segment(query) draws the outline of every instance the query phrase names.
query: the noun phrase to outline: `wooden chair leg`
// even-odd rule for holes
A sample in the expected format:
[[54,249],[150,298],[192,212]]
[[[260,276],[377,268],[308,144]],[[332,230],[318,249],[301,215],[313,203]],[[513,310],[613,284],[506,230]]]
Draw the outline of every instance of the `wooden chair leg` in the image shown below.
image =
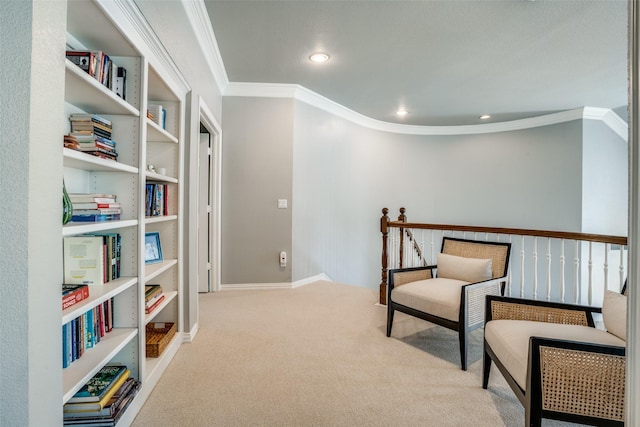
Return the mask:
[[490,374],[490,370],[492,362],[491,358],[485,349],[483,356],[483,376],[482,385],[483,389],[487,389],[488,387],[489,378]]
[[392,326],[394,315],[395,310],[392,309],[390,305],[392,303],[389,301],[387,301],[388,306],[387,319],[387,337],[390,337],[391,334]]
[[460,352],[461,366],[462,370],[466,371],[467,369],[467,343],[466,330],[462,329],[464,330],[459,331]]

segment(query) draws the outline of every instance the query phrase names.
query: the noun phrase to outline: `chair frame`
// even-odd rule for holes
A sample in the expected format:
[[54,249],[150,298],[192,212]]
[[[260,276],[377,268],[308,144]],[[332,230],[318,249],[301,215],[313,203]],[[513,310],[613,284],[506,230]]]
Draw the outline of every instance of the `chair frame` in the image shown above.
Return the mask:
[[[506,257],[503,271],[499,271],[499,276],[485,281],[467,284],[461,287],[459,317],[457,321],[453,321],[400,304],[393,302],[391,295],[392,290],[397,286],[414,281],[433,278],[433,271],[437,269],[437,264],[428,266],[394,269],[389,271],[389,281],[387,289],[387,337],[391,336],[394,314],[396,310],[435,324],[458,332],[459,340],[461,369],[467,371],[468,337],[470,332],[484,325],[484,307],[477,308],[471,301],[480,298],[482,305],[485,301],[485,295],[498,294],[502,295],[506,284],[511,244],[506,242],[497,242],[481,241],[448,237],[443,237],[441,253],[446,253],[447,242],[459,242],[483,245],[501,246],[506,248]],[[470,307],[477,309],[470,313]]]
[[[624,398],[619,402],[620,406],[617,410],[618,419],[608,419],[594,416],[594,411],[583,407],[583,413],[558,411],[545,408],[544,400],[553,381],[546,381],[546,376],[542,369],[545,349],[553,349],[557,352],[567,352],[567,366],[571,364],[569,355],[578,353],[588,353],[599,360],[602,364],[615,363],[615,359],[625,358],[625,348],[591,343],[538,337],[531,337],[529,345],[526,386],[524,391],[511,375],[485,340],[484,345],[483,376],[482,387],[487,390],[491,365],[494,362],[510,387],[525,409],[525,426],[541,426],[543,418],[600,426],[624,426]],[[485,315],[486,323],[495,319],[532,320],[552,323],[577,324],[594,328],[593,313],[601,313],[601,308],[561,303],[488,295]],[[496,312],[498,304],[509,305],[513,307],[507,315]],[[622,390],[624,390],[624,378],[622,378]],[[612,385],[616,385],[614,377]]]

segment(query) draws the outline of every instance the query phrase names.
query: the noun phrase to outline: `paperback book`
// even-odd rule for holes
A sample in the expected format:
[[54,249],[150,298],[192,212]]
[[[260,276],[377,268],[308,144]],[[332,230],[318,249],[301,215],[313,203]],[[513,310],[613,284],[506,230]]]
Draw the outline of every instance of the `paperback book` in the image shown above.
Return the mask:
[[[122,382],[129,376],[129,371],[126,366],[120,365],[107,365],[102,368],[71,398],[65,406],[66,409],[69,404],[88,403],[100,403],[111,390],[112,392],[104,402],[105,405],[108,400],[118,389],[113,387],[124,375],[125,377]],[[94,408],[85,408],[84,410],[96,409]]]

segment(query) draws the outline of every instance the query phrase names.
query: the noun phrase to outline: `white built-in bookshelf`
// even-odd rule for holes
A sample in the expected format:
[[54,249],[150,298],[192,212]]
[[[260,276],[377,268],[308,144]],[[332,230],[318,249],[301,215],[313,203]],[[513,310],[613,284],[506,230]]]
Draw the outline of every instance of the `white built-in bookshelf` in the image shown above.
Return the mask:
[[[69,223],[63,227],[62,237],[104,232],[119,233],[122,237],[120,265],[121,277],[102,285],[91,285],[89,298],[62,311],[61,326],[113,297],[114,329],[92,348],[85,350],[82,356],[62,370],[62,405],[107,363],[125,364],[131,370],[131,376],[142,382],[142,388],[120,422],[124,426],[131,422],[182,342],[182,326],[183,200],[184,101],[187,89],[173,65],[166,62],[168,56],[156,55],[164,50],[151,31],[140,34],[145,24],[132,1],[85,0],[69,2],[67,16],[68,47],[77,50],[97,50],[105,52],[118,65],[126,68],[126,90],[124,100],[69,60],[65,60],[65,116],[59,118],[69,125],[69,115],[75,113],[96,114],[113,122],[112,139],[117,143],[118,161],[103,159],[71,149],[62,147],[62,135],[58,141],[63,152],[65,182],[68,193],[92,193],[115,194],[122,208],[121,220],[90,223]],[[145,329],[148,324],[175,323],[177,332],[159,357],[147,358],[145,352]],[[151,182],[165,185],[168,194],[165,216],[147,216],[145,211],[146,185]],[[160,263],[145,264],[145,235],[149,232],[159,232],[163,259]],[[161,284],[165,298],[150,314],[145,313],[145,284]],[[166,111],[165,126],[160,126],[146,116],[149,104],[161,104]],[[155,165],[155,171],[148,170],[149,163]]]

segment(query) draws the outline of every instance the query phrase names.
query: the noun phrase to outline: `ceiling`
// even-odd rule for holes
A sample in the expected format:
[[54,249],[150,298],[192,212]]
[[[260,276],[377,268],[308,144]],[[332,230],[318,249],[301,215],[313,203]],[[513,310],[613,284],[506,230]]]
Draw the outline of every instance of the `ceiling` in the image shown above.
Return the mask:
[[[492,114],[491,122],[502,122],[588,106],[624,110],[627,104],[627,0],[438,0],[409,1],[399,0],[370,1],[252,0],[204,0],[227,74],[229,82],[297,84],[365,116],[386,122],[431,126],[479,124],[481,114]],[[322,65],[310,62],[308,58],[313,51],[324,51],[332,57]],[[394,114],[401,107],[409,112],[404,118]]]

